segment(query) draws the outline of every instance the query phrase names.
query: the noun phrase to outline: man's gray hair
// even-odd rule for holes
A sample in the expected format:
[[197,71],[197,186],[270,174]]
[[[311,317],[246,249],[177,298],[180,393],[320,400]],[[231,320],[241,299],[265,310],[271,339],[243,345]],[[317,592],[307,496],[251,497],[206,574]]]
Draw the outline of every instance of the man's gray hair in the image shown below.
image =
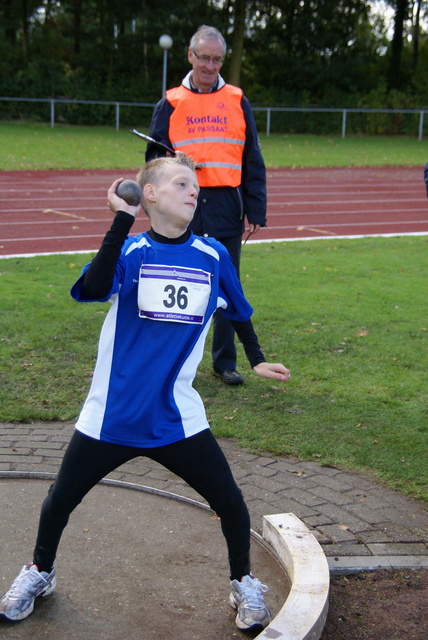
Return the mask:
[[201,25],[192,37],[190,41],[189,48],[193,50],[196,50],[201,39],[207,40],[208,39],[215,39],[220,41],[223,45],[225,53],[227,49],[226,41],[221,33],[217,28],[210,26],[205,25]]

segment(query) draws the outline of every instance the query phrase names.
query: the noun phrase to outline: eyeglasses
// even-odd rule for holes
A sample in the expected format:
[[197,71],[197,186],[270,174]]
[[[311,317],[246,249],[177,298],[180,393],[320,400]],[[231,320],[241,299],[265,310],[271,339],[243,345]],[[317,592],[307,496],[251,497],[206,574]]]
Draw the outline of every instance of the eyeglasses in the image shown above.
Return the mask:
[[198,55],[195,50],[192,49],[192,50],[198,61],[202,62],[204,64],[208,64],[211,62],[216,66],[220,66],[224,61],[224,57],[217,56],[215,57],[211,57],[207,55]]

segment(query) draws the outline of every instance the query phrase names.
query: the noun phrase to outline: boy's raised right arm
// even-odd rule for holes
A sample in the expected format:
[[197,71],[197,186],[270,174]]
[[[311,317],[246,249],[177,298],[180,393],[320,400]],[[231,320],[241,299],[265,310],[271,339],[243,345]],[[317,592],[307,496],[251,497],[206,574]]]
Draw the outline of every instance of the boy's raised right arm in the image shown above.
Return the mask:
[[137,215],[140,209],[140,205],[130,205],[116,194],[116,188],[123,179],[117,179],[111,186],[108,191],[108,205],[111,211],[116,214],[110,229],[106,234],[99,250],[85,274],[84,279],[84,286],[85,296],[89,299],[101,299],[107,296],[111,289],[117,263],[120,256],[122,247],[127,237]]

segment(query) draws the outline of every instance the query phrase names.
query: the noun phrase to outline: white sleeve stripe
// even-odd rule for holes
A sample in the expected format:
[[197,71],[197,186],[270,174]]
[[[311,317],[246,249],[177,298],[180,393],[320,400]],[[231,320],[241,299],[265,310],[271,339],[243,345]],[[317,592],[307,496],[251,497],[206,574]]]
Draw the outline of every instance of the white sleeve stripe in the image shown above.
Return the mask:
[[201,251],[206,253],[212,256],[216,259],[219,260],[219,255],[217,251],[212,247],[203,243],[200,239],[196,238],[195,239],[192,243],[192,247],[194,247]]
[[126,255],[130,254],[132,251],[140,248],[144,246],[150,246],[146,238],[142,237],[138,242],[135,242],[130,245],[126,251],[125,254]]

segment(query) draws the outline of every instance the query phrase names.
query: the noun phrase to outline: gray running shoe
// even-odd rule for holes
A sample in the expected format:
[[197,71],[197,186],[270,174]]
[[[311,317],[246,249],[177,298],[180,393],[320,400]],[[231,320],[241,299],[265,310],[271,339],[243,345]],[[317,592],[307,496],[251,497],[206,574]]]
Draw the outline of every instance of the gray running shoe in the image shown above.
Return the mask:
[[31,614],[34,608],[34,602],[37,597],[45,597],[52,593],[56,586],[55,569],[49,574],[45,572],[39,572],[37,566],[33,564],[29,564],[24,566],[16,579],[15,579],[10,588],[3,596],[0,601],[0,616],[12,621],[18,621],[22,620]]
[[265,628],[269,623],[271,618],[269,610],[264,600],[263,593],[268,591],[268,587],[252,576],[246,574],[241,581],[235,579],[231,583],[230,605],[237,610],[236,624],[239,629],[244,630],[259,628]]

